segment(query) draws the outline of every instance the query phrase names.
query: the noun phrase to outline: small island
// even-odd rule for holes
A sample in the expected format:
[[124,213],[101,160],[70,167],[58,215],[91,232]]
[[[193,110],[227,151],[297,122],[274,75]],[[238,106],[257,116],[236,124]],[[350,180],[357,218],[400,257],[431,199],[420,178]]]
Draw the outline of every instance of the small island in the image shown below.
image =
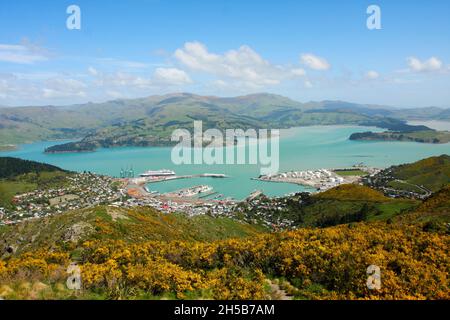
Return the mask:
[[381,132],[368,132],[354,133],[348,138],[351,140],[376,141],[400,141],[413,142],[424,143],[441,144],[450,142],[450,131],[438,131],[430,129],[426,130],[407,132],[393,132],[389,131]]
[[12,151],[17,150],[17,146],[12,144],[7,144],[9,145],[0,145],[0,152],[8,151]]

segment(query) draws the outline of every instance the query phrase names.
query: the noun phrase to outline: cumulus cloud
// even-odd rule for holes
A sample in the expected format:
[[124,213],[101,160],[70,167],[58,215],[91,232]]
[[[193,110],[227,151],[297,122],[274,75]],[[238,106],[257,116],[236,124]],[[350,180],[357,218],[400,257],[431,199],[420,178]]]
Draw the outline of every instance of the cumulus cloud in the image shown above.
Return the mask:
[[182,70],[175,68],[157,68],[154,73],[153,80],[156,83],[172,85],[181,85],[188,84],[192,83],[192,81],[186,72]]
[[88,88],[86,84],[78,80],[73,79],[57,78],[49,79],[45,82],[45,86],[43,89],[43,98],[55,98],[80,97],[85,97],[86,95],[85,89]]
[[82,81],[70,78],[67,78],[63,75],[53,76],[50,78],[42,79],[40,75],[36,76],[31,75],[27,76],[12,74],[0,74],[0,98],[6,103],[11,103],[14,105],[27,103],[36,104],[57,100],[57,102],[66,101],[67,98],[85,98],[87,95],[87,90],[88,86]]
[[326,59],[323,58],[312,54],[302,54],[300,58],[301,63],[311,69],[316,70],[322,71],[327,70],[331,68],[331,66]]
[[146,63],[135,61],[124,60],[113,58],[99,58],[101,59],[97,59],[97,62],[103,65],[106,65],[118,68],[129,69],[144,69],[150,67],[150,65]]
[[216,77],[223,81],[238,81],[240,86],[255,87],[260,87],[279,84],[283,80],[290,77],[298,76],[302,76],[306,73],[300,69],[294,69],[284,66],[275,65],[266,60],[250,47],[246,45],[227,51],[223,54],[211,53],[205,45],[199,42],[186,42],[183,47],[176,50],[173,56],[179,64],[193,71],[205,73]]
[[96,70],[91,70],[90,74],[95,77],[94,84],[97,86],[105,88],[114,91],[112,88],[125,87],[144,89],[156,88],[161,87],[180,86],[192,83],[192,81],[188,74],[184,71],[176,68],[157,68],[152,75],[148,76],[124,72],[103,73]]
[[444,65],[442,61],[434,56],[426,60],[421,61],[421,60],[415,57],[411,57],[407,58],[407,63],[409,67],[410,71],[417,72],[430,72],[439,71],[444,69]]
[[47,56],[45,54],[44,50],[36,46],[26,43],[18,45],[4,44],[0,44],[0,62],[4,62],[20,64],[32,64],[36,62],[48,60]]

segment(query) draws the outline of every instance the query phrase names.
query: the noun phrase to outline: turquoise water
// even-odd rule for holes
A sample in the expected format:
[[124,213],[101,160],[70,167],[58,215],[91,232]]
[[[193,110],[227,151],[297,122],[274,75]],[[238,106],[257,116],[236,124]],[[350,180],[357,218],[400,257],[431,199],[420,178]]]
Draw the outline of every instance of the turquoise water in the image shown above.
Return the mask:
[[[171,169],[180,175],[207,173],[223,173],[231,177],[226,179],[199,178],[166,182],[149,185],[149,189],[161,192],[172,191],[194,185],[205,184],[211,185],[217,193],[237,199],[242,199],[256,189],[260,189],[270,196],[275,196],[309,189],[298,185],[279,183],[273,183],[250,180],[260,175],[260,171],[258,165],[176,165],[171,162],[171,148],[158,147],[152,148],[130,147],[107,149],[101,149],[92,153],[58,154],[44,154],[43,150],[47,147],[62,142],[41,142],[32,144],[22,145],[19,151],[1,152],[0,156],[10,156],[53,164],[62,168],[75,171],[87,171],[114,176],[119,176],[121,168],[132,167],[137,174],[147,170],[166,169]],[[346,167],[362,162],[368,166],[382,167],[414,161],[434,155],[450,154],[450,144],[442,144],[438,145],[403,142],[380,142],[352,141],[348,140],[350,133],[375,130],[371,128],[349,126],[316,126],[310,127],[294,128],[282,131],[280,141],[280,171]]]

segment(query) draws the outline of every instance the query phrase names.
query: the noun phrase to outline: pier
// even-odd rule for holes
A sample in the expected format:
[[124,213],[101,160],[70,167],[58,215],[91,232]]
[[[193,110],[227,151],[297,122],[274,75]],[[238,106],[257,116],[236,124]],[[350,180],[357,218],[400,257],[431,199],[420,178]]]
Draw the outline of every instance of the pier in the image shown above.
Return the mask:
[[141,177],[130,179],[132,183],[140,185],[144,184],[161,182],[181,179],[202,178],[214,178],[219,179],[228,178],[228,176],[224,174],[208,173],[204,173],[202,174],[185,175],[175,176],[165,176],[145,177]]

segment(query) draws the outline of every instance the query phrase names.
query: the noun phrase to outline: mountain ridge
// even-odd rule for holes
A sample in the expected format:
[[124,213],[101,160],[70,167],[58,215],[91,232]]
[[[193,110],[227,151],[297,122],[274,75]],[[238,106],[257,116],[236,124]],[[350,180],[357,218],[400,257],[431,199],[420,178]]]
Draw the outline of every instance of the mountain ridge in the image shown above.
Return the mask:
[[190,128],[194,120],[203,120],[205,128],[229,129],[270,128],[285,128],[302,125],[325,125],[344,124],[374,126],[390,129],[406,124],[398,109],[387,110],[375,105],[364,105],[340,101],[327,100],[320,102],[312,102],[302,103],[283,96],[266,93],[260,93],[234,97],[203,96],[190,93],[174,93],[131,99],[119,99],[98,103],[76,104],[70,106],[12,107],[0,109],[0,135],[2,143],[15,144],[45,140],[62,139],[78,140],[85,139],[84,146],[73,148],[69,151],[92,151],[99,147],[106,147],[132,145],[143,146],[166,145],[172,131],[181,127]]

